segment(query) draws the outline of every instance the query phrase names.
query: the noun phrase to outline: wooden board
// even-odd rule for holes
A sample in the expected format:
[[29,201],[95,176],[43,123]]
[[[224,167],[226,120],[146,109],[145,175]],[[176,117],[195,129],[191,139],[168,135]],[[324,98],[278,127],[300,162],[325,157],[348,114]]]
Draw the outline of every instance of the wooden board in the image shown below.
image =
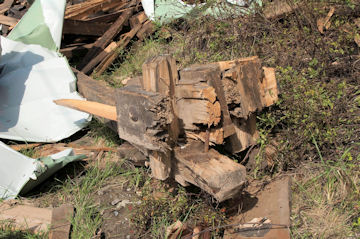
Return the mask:
[[66,19],[64,20],[63,29],[63,34],[85,35],[92,36],[102,36],[111,25],[112,24],[106,23],[89,22],[78,20]]
[[10,206],[3,202],[0,206],[0,221],[12,223],[13,226],[18,229],[27,230],[34,233],[38,233],[42,231],[47,231],[51,223],[52,213],[52,209],[46,208],[39,208],[31,206],[25,205],[20,205]]
[[64,204],[57,208],[54,208],[52,213],[51,224],[49,235],[49,239],[65,239],[70,237],[71,222],[72,218],[74,215],[74,207],[70,204]]
[[170,176],[171,170],[171,150],[165,150],[167,151],[163,152],[152,151],[149,156],[150,162],[149,164],[151,169],[151,173],[152,177],[161,180],[165,180]]
[[175,178],[180,183],[188,182],[201,188],[214,197],[220,202],[232,197],[241,191],[246,179],[246,171],[245,167],[235,162],[229,158],[219,153],[215,149],[210,149],[208,153],[203,153],[203,143],[194,141],[183,147],[176,147],[174,151],[174,156],[176,160],[172,160],[173,166],[173,173]]
[[12,5],[14,2],[14,0],[4,0],[2,4],[0,4],[0,14],[2,14],[9,10]]
[[3,24],[8,26],[13,27],[16,25],[19,20],[15,18],[7,16],[1,15],[0,16],[0,24]]

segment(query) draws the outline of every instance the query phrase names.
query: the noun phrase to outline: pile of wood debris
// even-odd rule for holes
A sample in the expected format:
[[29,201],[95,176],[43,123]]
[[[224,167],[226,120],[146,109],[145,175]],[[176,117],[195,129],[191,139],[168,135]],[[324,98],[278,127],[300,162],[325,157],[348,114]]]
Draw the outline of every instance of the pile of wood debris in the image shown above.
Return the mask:
[[246,180],[246,172],[245,167],[217,151],[212,145],[220,145],[230,153],[238,153],[255,144],[259,135],[256,129],[256,113],[277,101],[279,91],[274,69],[263,67],[261,61],[258,57],[252,57],[203,65],[195,65],[181,70],[177,69],[175,59],[168,55],[164,55],[149,59],[143,64],[143,77],[130,79],[125,87],[118,89],[111,88],[103,82],[96,81],[82,73],[77,71],[78,83],[78,91],[90,101],[72,100],[56,100],[57,104],[84,111],[108,119],[117,130],[119,137],[125,140],[138,150],[130,156],[128,145],[121,155],[137,162],[150,158],[148,164],[151,168],[153,177],[162,180],[172,177],[181,185],[186,186],[190,183],[199,187],[213,196],[219,201],[223,201],[232,197],[240,192]]
[[[126,48],[130,41],[135,37],[139,40],[143,40],[148,35],[152,33],[155,29],[153,23],[148,19],[143,10],[139,0],[98,0],[78,1],[72,0],[67,3],[64,17],[62,45],[60,52],[69,59],[75,56],[84,56],[76,68],[87,74],[101,74],[110,66],[117,57],[121,49]],[[29,1],[23,0],[5,0],[0,6],[0,24],[3,24],[2,30],[2,35],[6,36],[26,12],[30,6]]]

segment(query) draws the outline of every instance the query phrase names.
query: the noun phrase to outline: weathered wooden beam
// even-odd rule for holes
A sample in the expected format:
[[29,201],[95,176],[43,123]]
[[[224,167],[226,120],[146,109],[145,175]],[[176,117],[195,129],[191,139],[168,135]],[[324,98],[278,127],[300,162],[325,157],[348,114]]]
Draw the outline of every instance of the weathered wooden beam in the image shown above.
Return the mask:
[[1,15],[0,16],[0,24],[3,24],[11,27],[12,28],[17,24],[19,20],[15,18],[7,16]]
[[0,4],[0,14],[3,14],[10,9],[15,0],[4,0],[2,4]]
[[164,152],[170,148],[166,142],[168,139],[168,126],[171,121],[172,115],[169,100],[164,96],[158,93],[145,91],[139,87],[135,86],[127,86],[116,90],[115,97],[116,97],[118,133],[121,138],[129,142],[140,146],[150,150]]
[[175,160],[172,161],[172,168],[174,177],[178,182],[182,184],[187,182],[195,185],[201,188],[214,197],[220,202],[228,199],[234,196],[241,191],[246,179],[246,171],[245,167],[235,162],[229,158],[219,153],[215,149],[210,149],[208,153],[203,153],[203,143],[194,141],[183,147],[175,147],[174,154]]

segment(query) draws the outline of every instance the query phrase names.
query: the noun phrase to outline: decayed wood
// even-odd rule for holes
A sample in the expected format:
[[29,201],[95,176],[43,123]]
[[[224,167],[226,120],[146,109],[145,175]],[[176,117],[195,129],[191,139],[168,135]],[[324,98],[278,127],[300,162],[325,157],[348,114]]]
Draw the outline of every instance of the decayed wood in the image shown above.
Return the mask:
[[170,101],[170,110],[173,116],[170,124],[169,125],[169,134],[170,138],[168,142],[170,144],[176,142],[178,137],[180,133],[180,128],[178,116],[178,111],[177,106],[175,100],[175,84],[178,80],[178,75],[176,63],[175,59],[169,55],[164,55],[149,59],[142,65],[143,75],[141,83],[143,88],[147,91],[156,92],[168,97]]
[[196,99],[181,99],[176,102],[178,117],[180,120],[180,124],[184,129],[191,130],[196,130],[200,128],[196,124],[202,124],[207,126],[218,125],[221,119],[221,110],[220,105],[218,101],[212,103],[206,100]]
[[60,99],[58,100],[53,100],[56,104],[74,109],[91,114],[111,120],[117,120],[116,107],[96,102],[83,100],[67,99]]
[[19,20],[15,18],[7,16],[1,15],[0,16],[0,24],[3,24],[8,26],[13,27],[17,24]]
[[129,19],[130,27],[133,28],[137,25],[140,24],[141,24],[147,20],[147,17],[143,10],[142,12],[140,12],[136,14]]
[[[216,144],[223,144],[224,140],[224,132],[223,128],[210,128],[210,132],[209,139],[211,143]],[[206,132],[202,131],[201,132],[185,131],[187,139],[188,138],[194,139],[196,140],[200,140],[203,142],[207,141],[206,140]]]
[[175,88],[175,96],[177,100],[183,99],[198,99],[207,100],[213,104],[216,100],[216,96],[215,89],[207,84],[202,82],[201,83],[193,84],[176,85]]
[[2,14],[9,10],[12,5],[14,1],[15,0],[4,0],[2,4],[0,4],[0,14]]
[[175,152],[174,156],[176,160],[172,161],[172,168],[175,179],[176,179],[176,175],[180,175],[180,177],[183,181],[178,183],[189,182],[201,188],[216,198],[220,202],[230,198],[237,194],[242,188],[246,180],[246,171],[245,167],[235,162],[229,158],[219,153],[215,149],[210,149],[208,153],[203,153],[203,143],[199,142],[191,142],[184,147],[176,147],[174,151]]
[[152,21],[148,20],[143,24],[143,27],[136,33],[136,37],[137,36],[139,40],[143,40],[146,37],[152,34],[155,30],[155,25]]
[[105,104],[115,106],[115,89],[109,86],[109,85],[102,81],[97,81],[79,71],[74,68],[72,68],[72,69],[75,74],[77,78],[77,84],[78,92],[88,100],[93,101],[94,101]]
[[[105,50],[101,52],[83,67],[82,72],[86,73],[87,74],[91,73],[94,67],[96,67],[99,63],[99,65],[95,70],[96,74],[99,75],[103,73],[116,58],[118,55],[119,50],[127,46],[127,45],[141,27],[142,22],[141,21],[138,25],[134,26],[131,31],[121,36],[121,40],[117,42],[112,42]],[[142,19],[137,19],[138,22]],[[119,49],[116,52],[115,49]]]
[[65,19],[69,19],[82,20],[86,18],[90,15],[100,11],[106,11],[120,4],[125,7],[128,3],[123,1],[123,0],[89,0],[91,1],[87,1],[77,4],[71,5],[66,8],[65,15]]
[[152,177],[161,180],[165,180],[170,176],[171,168],[171,152],[170,150],[166,150],[165,152],[152,151],[149,156],[150,162],[150,166],[152,173]]
[[91,23],[110,23],[115,21],[122,13],[123,12],[127,10],[128,9],[123,9],[125,10],[122,10],[115,12],[99,16],[93,17],[86,19],[83,20],[83,21]]
[[237,107],[232,107],[229,112],[234,116],[241,118],[247,118],[250,113],[263,109],[261,88],[260,85],[263,78],[263,71],[261,65],[260,59],[255,58],[251,61],[248,61],[242,64],[238,64],[233,67],[223,75],[223,82],[226,100],[228,105],[237,105]]
[[107,53],[106,56],[94,70],[97,76],[98,75],[102,74],[113,62],[118,56],[120,54],[120,50],[124,48],[129,44],[130,40],[134,37],[136,33],[141,27],[141,25],[138,25],[132,29],[127,33],[123,34],[120,41],[117,42],[117,47],[118,51],[112,51],[111,53]]
[[168,132],[168,126],[172,119],[173,115],[170,111],[170,106],[168,98],[158,93],[145,91],[137,86],[127,86],[116,90],[115,94],[116,100],[118,121],[117,119],[119,137],[129,142],[150,150],[165,152],[165,150],[170,149],[166,141],[169,137]]
[[63,34],[87,35],[94,36],[102,36],[111,25],[111,24],[107,23],[89,22],[78,20],[66,19],[64,20],[63,29]]
[[49,235],[49,239],[62,239],[69,238],[70,236],[71,223],[71,219],[74,215],[74,207],[70,204],[64,204],[57,208],[54,208],[52,212],[51,225]]
[[89,61],[103,50],[113,39],[121,30],[126,21],[128,20],[132,13],[132,10],[127,10],[129,11],[126,11],[122,14],[119,17],[103,35],[103,36],[98,39],[94,44],[94,45],[85,56],[79,67],[81,69],[85,66],[86,66]]
[[264,107],[268,107],[272,105],[276,102],[278,101],[279,89],[278,83],[276,79],[275,73],[275,69],[273,68],[263,67],[264,75],[263,81],[262,81],[260,85],[262,98],[262,103]]
[[252,145],[255,145],[257,140],[259,136],[259,134],[256,128],[256,115],[257,114],[253,113],[246,119],[240,118],[233,118],[233,123],[235,127],[236,133],[235,135],[230,136],[227,145],[226,145],[228,150],[233,153],[237,153],[242,151]]

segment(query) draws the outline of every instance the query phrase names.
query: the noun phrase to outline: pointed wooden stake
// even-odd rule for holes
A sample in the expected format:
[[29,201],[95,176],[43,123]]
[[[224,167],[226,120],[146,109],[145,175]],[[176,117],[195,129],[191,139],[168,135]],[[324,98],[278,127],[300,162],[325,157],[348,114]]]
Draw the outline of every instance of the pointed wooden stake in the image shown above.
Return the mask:
[[82,100],[68,99],[61,99],[59,100],[53,100],[56,104],[74,109],[88,113],[108,119],[116,121],[117,119],[117,114],[116,107],[96,102]]

